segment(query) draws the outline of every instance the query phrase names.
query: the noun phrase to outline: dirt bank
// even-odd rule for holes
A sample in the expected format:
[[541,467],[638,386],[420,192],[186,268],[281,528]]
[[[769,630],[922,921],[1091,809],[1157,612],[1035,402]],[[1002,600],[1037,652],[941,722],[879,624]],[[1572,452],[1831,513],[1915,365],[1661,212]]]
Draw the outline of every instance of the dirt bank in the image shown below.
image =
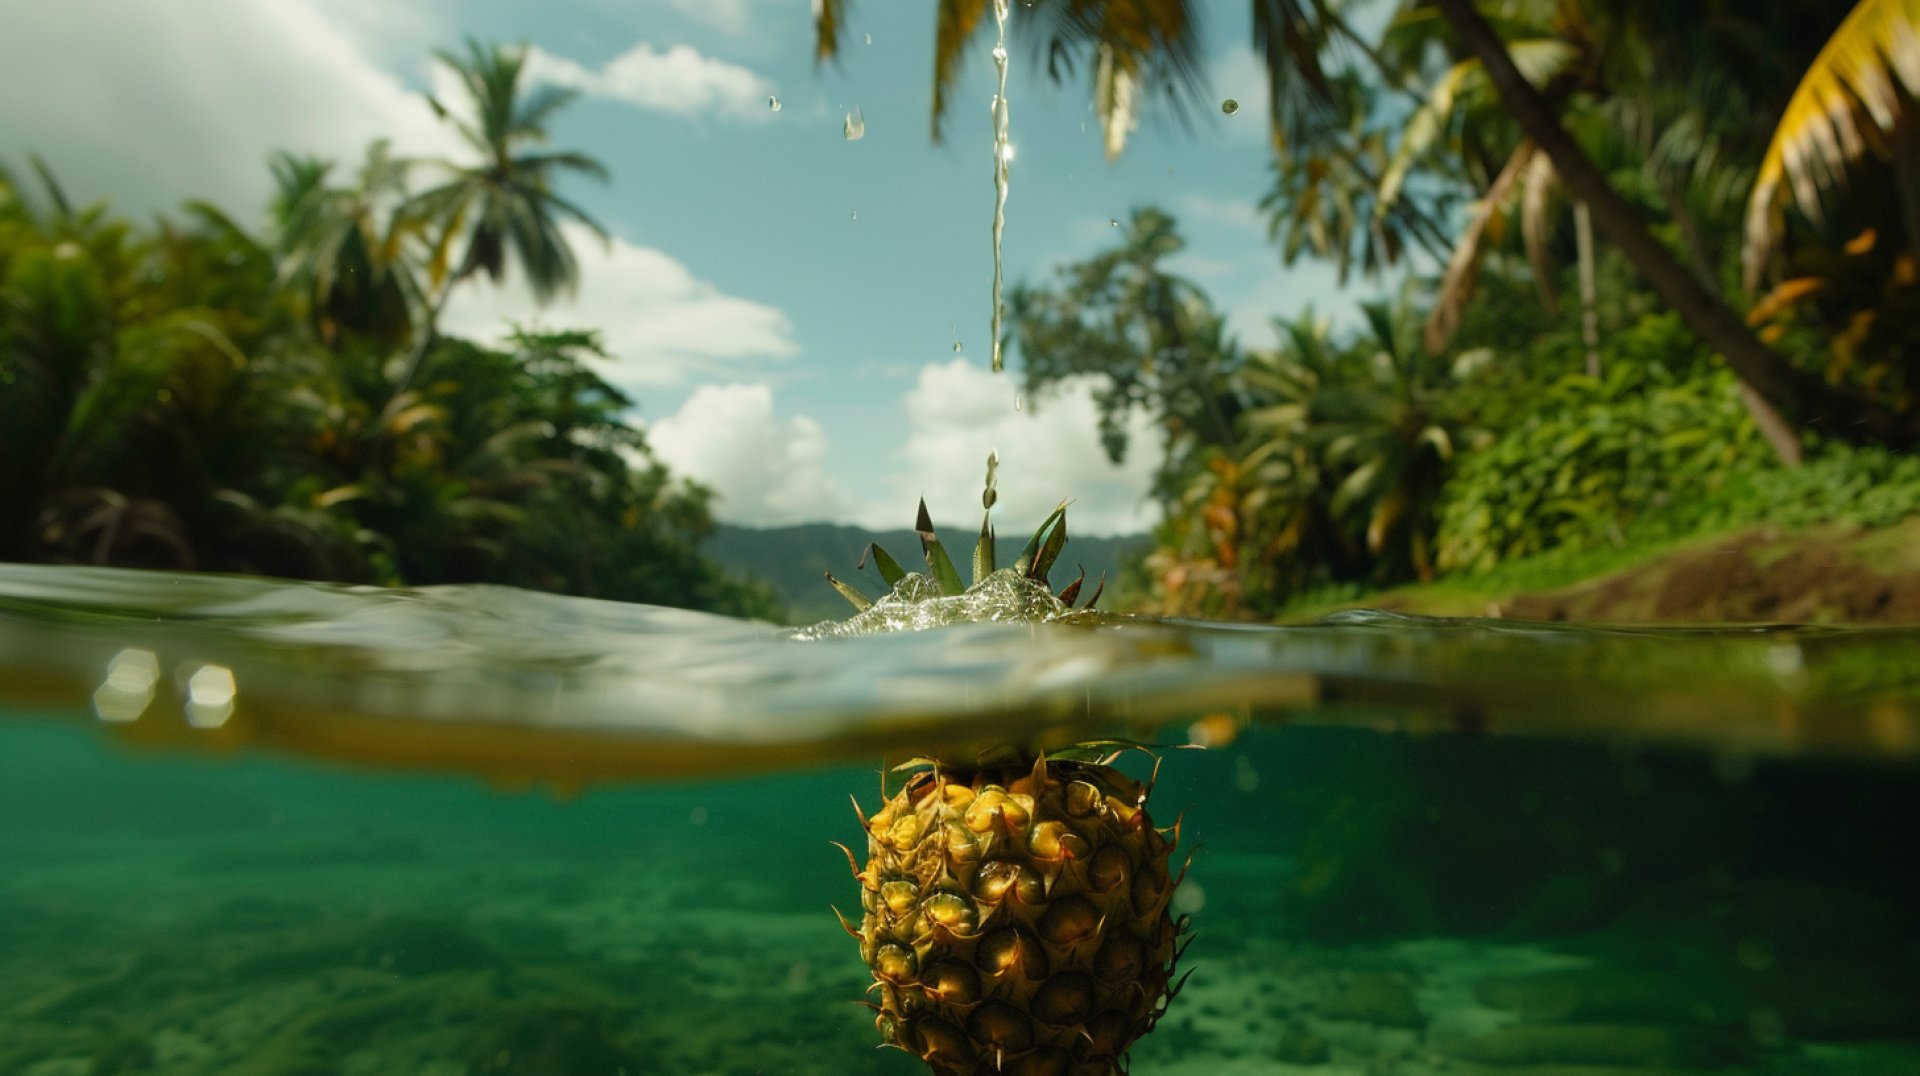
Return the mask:
[[1457,588],[1407,588],[1358,603],[1413,613],[1444,615],[1486,615],[1539,620],[1564,620],[1629,624],[1765,622],[1920,624],[1920,517],[1891,527],[1870,530],[1839,523],[1802,531],[1764,526],[1676,548],[1630,567],[1559,589],[1526,593],[1468,595]]

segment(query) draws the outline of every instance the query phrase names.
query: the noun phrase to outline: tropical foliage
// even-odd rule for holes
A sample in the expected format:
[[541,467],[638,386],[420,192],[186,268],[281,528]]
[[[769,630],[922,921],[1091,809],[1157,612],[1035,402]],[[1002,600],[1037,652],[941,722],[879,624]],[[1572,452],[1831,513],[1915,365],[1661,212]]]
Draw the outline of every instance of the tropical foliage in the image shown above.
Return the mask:
[[[578,272],[555,220],[585,216],[551,189],[553,169],[597,170],[584,156],[518,154],[566,98],[520,85],[520,52],[472,45],[463,70],[474,121],[449,119],[504,153],[505,179],[481,166],[416,194],[409,181],[422,167],[375,143],[355,176],[343,180],[332,162],[282,152],[271,159],[275,193],[259,228],[242,225],[204,203],[140,228],[101,205],[74,207],[46,165],[30,159],[32,178],[0,173],[0,533],[0,559],[242,572],[384,584],[492,581],[581,594],[764,615],[775,610],[767,591],[729,579],[698,551],[712,525],[706,491],[670,476],[625,417],[634,403],[602,375],[607,356],[593,332],[521,332],[501,348],[437,334],[431,325],[449,288],[478,273],[499,274],[510,250],[538,292],[552,294]],[[464,251],[450,268],[442,256],[456,244]]]
[[[1395,303],[1335,312],[1338,331],[1310,314],[1277,323],[1274,349],[1236,339],[1200,288],[1163,268],[1180,244],[1174,222],[1156,209],[1137,210],[1118,244],[1015,291],[1013,335],[1030,389],[1082,374],[1096,377],[1101,436],[1116,459],[1138,415],[1156,422],[1165,450],[1155,489],[1166,515],[1146,568],[1161,608],[1181,613],[1267,615],[1301,592],[1478,571],[1549,548],[1593,548],[1681,525],[1715,526],[1806,512],[1766,500],[1805,494],[1793,471],[1802,464],[1849,490],[1848,467],[1895,475],[1920,429],[1920,160],[1912,141],[1920,46],[1913,0],[1863,0],[1853,8],[1790,0],[1758,9],[1408,0],[1375,36],[1357,32],[1341,5],[1256,3],[1253,42],[1270,75],[1275,181],[1264,201],[1281,260],[1319,259],[1338,271],[1406,281]],[[1138,102],[1195,99],[1202,83],[1187,59],[1194,4],[1042,1],[1016,8],[1014,27],[1063,79],[1080,59],[1119,60],[1137,81],[1122,110],[1095,85],[1095,106],[1111,129],[1137,123]],[[986,3],[944,3],[935,50],[950,57],[985,24]],[[1877,519],[1908,501],[1892,492],[1875,498]],[[952,63],[935,66],[936,85],[951,83]]]

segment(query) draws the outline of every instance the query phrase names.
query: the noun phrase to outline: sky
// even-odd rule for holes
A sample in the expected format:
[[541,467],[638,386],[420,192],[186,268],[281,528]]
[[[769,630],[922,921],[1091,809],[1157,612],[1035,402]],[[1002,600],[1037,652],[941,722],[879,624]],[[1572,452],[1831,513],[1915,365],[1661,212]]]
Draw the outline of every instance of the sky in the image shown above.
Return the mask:
[[[608,165],[610,182],[568,177],[559,190],[607,226],[612,242],[575,232],[583,279],[576,295],[541,310],[520,287],[463,286],[445,314],[449,330],[490,339],[514,322],[600,330],[614,358],[602,372],[637,400],[634,419],[669,466],[714,488],[719,520],[763,526],[822,520],[878,527],[908,526],[920,496],[947,526],[973,527],[987,452],[1000,454],[998,528],[1010,534],[1070,497],[1075,530],[1097,534],[1144,532],[1157,515],[1146,494],[1159,449],[1145,415],[1135,415],[1132,452],[1116,467],[1100,451],[1087,383],[1070,383],[1039,399],[1017,399],[1017,372],[990,372],[993,69],[985,36],[973,42],[938,145],[930,140],[933,0],[856,1],[839,64],[814,65],[809,0],[8,0],[0,5],[0,159],[18,166],[29,151],[47,159],[75,199],[105,198],[129,216],[172,211],[188,198],[212,201],[240,220],[263,220],[273,149],[323,154],[351,169],[376,137],[407,157],[459,156],[460,145],[425,103],[424,90],[449,87],[431,55],[471,38],[529,45],[531,76],[581,93],[551,124],[554,147],[584,151]],[[1322,265],[1281,266],[1257,203],[1271,185],[1262,77],[1238,8],[1198,4],[1215,21],[1203,27],[1209,103],[1184,123],[1150,103],[1119,162],[1106,163],[1085,77],[1056,86],[1018,45],[1008,86],[1013,157],[1003,248],[1007,283],[1035,282],[1114,243],[1131,208],[1155,204],[1173,213],[1190,244],[1170,267],[1205,288],[1246,346],[1272,344],[1271,318],[1313,309],[1346,321],[1355,305]],[[866,132],[846,138],[846,115],[857,108]]]

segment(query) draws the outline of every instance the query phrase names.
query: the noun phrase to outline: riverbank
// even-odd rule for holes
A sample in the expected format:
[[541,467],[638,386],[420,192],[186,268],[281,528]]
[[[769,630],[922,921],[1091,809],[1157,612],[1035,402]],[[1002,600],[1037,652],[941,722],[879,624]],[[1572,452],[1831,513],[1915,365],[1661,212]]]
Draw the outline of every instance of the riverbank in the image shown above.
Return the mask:
[[1335,601],[1309,601],[1289,610],[1285,620],[1309,620],[1338,609],[1362,607],[1433,616],[1487,616],[1537,620],[1627,624],[1695,624],[1749,622],[1920,624],[1920,515],[1883,528],[1834,523],[1802,528],[1763,525],[1667,544],[1586,554],[1579,558],[1549,554],[1478,577],[1456,577]]

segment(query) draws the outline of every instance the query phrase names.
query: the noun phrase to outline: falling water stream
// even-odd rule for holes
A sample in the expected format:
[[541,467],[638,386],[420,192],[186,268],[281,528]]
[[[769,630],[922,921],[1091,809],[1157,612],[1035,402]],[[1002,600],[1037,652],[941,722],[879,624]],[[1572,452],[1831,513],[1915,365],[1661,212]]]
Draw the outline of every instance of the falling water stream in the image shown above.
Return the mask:
[[1006,25],[1009,12],[1009,0],[995,0],[994,6],[998,35],[992,54],[997,70],[997,89],[993,101],[995,206],[992,225],[993,281],[991,364],[994,373],[1003,370],[1002,325],[1004,309],[1003,290],[1002,242],[1011,155],[1007,93],[1008,52],[1006,42]]

